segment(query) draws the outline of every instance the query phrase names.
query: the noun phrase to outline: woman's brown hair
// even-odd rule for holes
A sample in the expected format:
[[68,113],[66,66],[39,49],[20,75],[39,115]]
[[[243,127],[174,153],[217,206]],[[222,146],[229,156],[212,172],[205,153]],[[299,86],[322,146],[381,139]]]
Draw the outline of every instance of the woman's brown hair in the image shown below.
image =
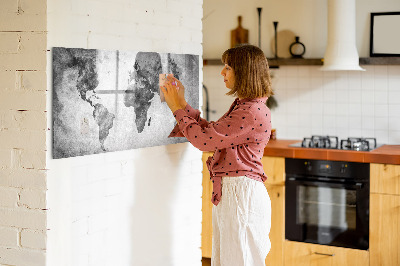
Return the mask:
[[240,45],[240,46],[226,50],[222,56],[222,62],[233,69],[235,77],[235,83],[234,88],[229,91],[226,95],[233,95],[242,98],[250,98],[252,99],[262,97],[268,97],[274,94],[271,87],[271,80],[269,70],[268,62],[262,50],[255,46],[251,45]]

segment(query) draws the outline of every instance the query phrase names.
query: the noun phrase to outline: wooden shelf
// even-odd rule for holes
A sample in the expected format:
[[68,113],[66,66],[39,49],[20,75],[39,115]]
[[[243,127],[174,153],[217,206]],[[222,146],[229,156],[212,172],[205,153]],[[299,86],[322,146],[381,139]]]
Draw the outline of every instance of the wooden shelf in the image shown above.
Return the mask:
[[400,65],[400,57],[368,57],[366,58],[360,58],[360,65]]
[[[272,58],[268,58],[269,66],[272,68],[276,68],[280,66],[307,65],[323,65],[323,58],[277,58],[279,59]],[[359,58],[360,65],[400,65],[400,57],[369,57],[365,58]],[[223,65],[220,59],[203,59],[203,66]]]

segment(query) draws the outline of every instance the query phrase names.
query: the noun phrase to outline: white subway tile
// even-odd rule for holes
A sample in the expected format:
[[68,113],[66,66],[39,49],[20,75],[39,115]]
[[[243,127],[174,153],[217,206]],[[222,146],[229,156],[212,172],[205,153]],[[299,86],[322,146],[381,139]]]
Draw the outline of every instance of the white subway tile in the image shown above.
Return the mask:
[[374,81],[374,88],[375,92],[380,91],[387,91],[388,87],[388,78],[375,78]]
[[388,143],[395,144],[399,145],[400,143],[400,131],[389,131],[389,138]]
[[348,117],[349,129],[361,129],[362,127],[362,121],[360,116],[357,116],[351,115]]
[[388,117],[389,111],[388,111],[389,109],[387,104],[375,104],[374,108],[375,112],[375,117]]
[[389,118],[387,117],[375,117],[375,122],[374,127],[375,125],[375,130],[388,131],[389,129]]
[[362,102],[362,90],[349,90],[348,94],[348,98],[350,103],[358,103],[358,104]]
[[400,117],[400,104],[390,104],[388,105],[389,117]]
[[388,90],[388,102],[389,104],[393,104],[397,105],[400,104],[400,90],[396,91],[394,91],[390,90],[389,92]]
[[365,130],[374,130],[375,126],[375,119],[374,121],[373,117],[369,116],[362,116],[362,129]]
[[389,117],[388,121],[389,125],[389,130],[392,131],[400,131],[400,117]]
[[298,67],[296,66],[287,66],[285,67],[286,71],[286,77],[298,77]]
[[388,102],[388,92],[383,90],[381,91],[377,91],[375,90],[374,96],[374,100],[375,104],[387,104]]
[[374,136],[376,137],[378,145],[381,144],[387,144],[389,140],[389,136],[388,131],[387,129],[383,130],[379,129],[375,129]]
[[380,78],[387,79],[388,71],[388,66],[386,65],[375,65],[374,68],[374,77],[375,79]]
[[374,91],[372,90],[362,90],[361,97],[363,106],[365,104],[375,103],[374,102]]

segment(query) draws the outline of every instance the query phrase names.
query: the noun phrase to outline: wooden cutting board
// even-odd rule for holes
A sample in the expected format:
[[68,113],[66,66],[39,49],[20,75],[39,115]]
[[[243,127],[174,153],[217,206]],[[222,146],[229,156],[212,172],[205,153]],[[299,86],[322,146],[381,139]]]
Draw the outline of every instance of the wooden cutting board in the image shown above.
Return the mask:
[[249,43],[248,42],[249,31],[241,26],[242,17],[240,16],[238,16],[238,26],[236,29],[232,30],[231,31],[231,48],[235,47],[239,44]]

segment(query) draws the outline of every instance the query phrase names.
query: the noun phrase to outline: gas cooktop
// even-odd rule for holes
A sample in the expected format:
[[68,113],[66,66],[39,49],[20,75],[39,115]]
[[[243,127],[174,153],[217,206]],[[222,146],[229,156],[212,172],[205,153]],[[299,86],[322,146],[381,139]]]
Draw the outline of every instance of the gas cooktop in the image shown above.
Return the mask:
[[338,136],[322,136],[314,135],[311,137],[305,137],[302,142],[295,143],[288,146],[294,147],[313,148],[336,149],[345,150],[366,151],[370,151],[382,145],[377,145],[376,138],[351,137],[347,138],[348,139],[343,139],[339,142]]

